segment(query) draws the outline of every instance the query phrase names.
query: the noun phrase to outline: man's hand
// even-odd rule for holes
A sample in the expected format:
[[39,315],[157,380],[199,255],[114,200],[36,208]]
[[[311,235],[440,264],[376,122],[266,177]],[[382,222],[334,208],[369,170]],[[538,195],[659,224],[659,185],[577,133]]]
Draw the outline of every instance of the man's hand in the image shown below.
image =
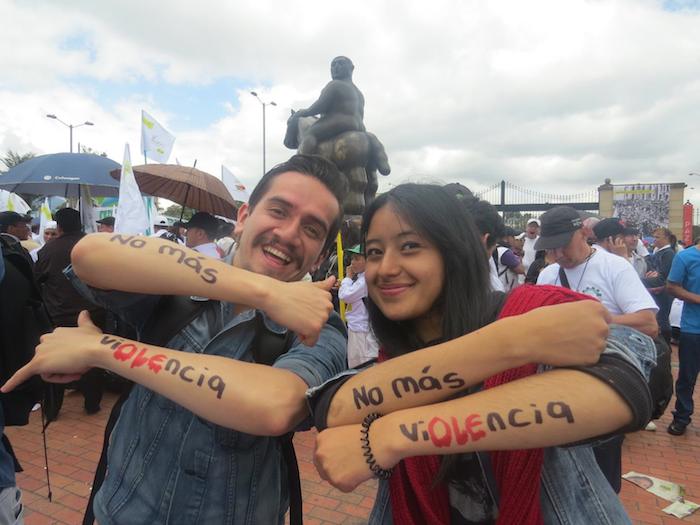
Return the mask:
[[354,279],[355,275],[354,270],[353,272],[352,266],[348,266],[346,269],[345,276],[351,279]]
[[297,333],[302,343],[308,346],[313,346],[316,342],[333,309],[332,298],[330,292],[336,278],[332,276],[325,280],[314,283],[302,282],[280,283],[275,288],[275,293],[271,294],[268,304],[263,309],[274,321]]
[[605,307],[596,300],[584,300],[565,304],[541,307],[511,319],[523,325],[514,331],[523,350],[531,356],[530,362],[560,367],[571,366],[590,365],[596,363],[606,344],[611,316]]
[[36,350],[36,354],[32,361],[16,372],[3,386],[1,392],[7,393],[31,377],[38,374],[46,381],[56,383],[67,383],[77,380],[83,374],[92,367],[89,360],[90,352],[97,346],[95,336],[102,334],[100,329],[92,323],[88,312],[82,311],[78,318],[78,327],[68,328],[62,327],[42,336]]
[[619,256],[627,258],[627,247],[623,238],[619,237],[614,239],[610,246],[611,246],[611,252]]

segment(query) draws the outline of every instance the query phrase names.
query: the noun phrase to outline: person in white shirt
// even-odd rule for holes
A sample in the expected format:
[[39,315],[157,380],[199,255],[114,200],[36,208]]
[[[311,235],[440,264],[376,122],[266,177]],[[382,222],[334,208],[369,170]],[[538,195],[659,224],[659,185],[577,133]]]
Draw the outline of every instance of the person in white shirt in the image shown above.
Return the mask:
[[367,288],[364,271],[365,267],[365,255],[361,252],[360,244],[345,251],[351,254],[351,263],[346,270],[346,276],[341,282],[338,292],[339,299],[347,303],[346,318],[348,329],[348,338],[347,355],[349,368],[354,368],[373,359],[377,359],[378,351],[378,344],[370,329],[367,310],[364,302],[367,295]]
[[187,228],[186,239],[186,246],[195,250],[209,257],[220,259],[222,255],[220,250],[214,242],[216,238],[218,230],[218,220],[212,215],[205,212],[196,212],[188,222],[183,225]]
[[528,220],[525,231],[522,237],[523,245],[523,254],[522,263],[526,274],[530,265],[535,259],[536,254],[535,243],[539,237],[540,227],[540,220],[533,218]]
[[[557,206],[541,216],[541,235],[536,244],[536,248],[546,250],[557,261],[542,270],[537,281],[537,285],[559,285],[592,296],[601,302],[610,311],[612,323],[629,326],[651,337],[655,337],[658,333],[656,314],[658,307],[630,263],[624,258],[608,252],[601,246],[589,246],[581,217],[575,209],[567,206]],[[601,470],[617,494],[621,488],[621,449],[624,436],[618,436],[593,448]],[[598,239],[602,242],[609,242],[604,239]]]

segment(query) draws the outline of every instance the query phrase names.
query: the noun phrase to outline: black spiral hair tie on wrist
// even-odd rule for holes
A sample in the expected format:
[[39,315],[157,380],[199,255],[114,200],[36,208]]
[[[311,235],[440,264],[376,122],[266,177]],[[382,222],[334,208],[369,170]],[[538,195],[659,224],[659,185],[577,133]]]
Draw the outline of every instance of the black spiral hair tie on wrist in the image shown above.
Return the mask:
[[372,423],[376,420],[381,417],[379,413],[370,413],[362,420],[361,438],[363,453],[370,470],[379,479],[387,480],[392,476],[393,469],[382,469],[377,463],[372,453],[369,441],[369,430]]

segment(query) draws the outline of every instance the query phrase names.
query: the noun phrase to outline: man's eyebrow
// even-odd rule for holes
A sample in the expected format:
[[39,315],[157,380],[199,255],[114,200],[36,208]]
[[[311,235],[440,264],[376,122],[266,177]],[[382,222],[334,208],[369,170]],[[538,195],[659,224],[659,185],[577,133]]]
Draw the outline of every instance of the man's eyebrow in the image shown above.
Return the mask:
[[[328,232],[329,228],[329,224],[323,219],[317,216],[309,214],[306,214],[303,219],[307,221],[313,222],[322,228],[324,235]],[[272,196],[268,199],[268,203],[273,203],[288,209],[294,208],[293,204],[287,200],[281,197],[277,196]]]

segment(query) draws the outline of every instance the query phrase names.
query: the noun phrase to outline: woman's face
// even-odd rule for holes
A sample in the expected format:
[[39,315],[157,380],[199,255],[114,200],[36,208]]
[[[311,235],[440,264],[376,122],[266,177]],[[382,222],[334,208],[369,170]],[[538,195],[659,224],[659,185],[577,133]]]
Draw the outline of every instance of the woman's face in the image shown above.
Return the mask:
[[373,301],[387,318],[393,321],[401,321],[414,320],[418,322],[419,335],[425,342],[442,334],[421,333],[421,327],[440,326],[440,320],[435,318],[433,307],[442,291],[444,280],[443,258],[437,249],[429,240],[422,236],[389,204],[379,209],[373,217],[368,230],[366,242],[366,265],[365,274],[369,294]]

